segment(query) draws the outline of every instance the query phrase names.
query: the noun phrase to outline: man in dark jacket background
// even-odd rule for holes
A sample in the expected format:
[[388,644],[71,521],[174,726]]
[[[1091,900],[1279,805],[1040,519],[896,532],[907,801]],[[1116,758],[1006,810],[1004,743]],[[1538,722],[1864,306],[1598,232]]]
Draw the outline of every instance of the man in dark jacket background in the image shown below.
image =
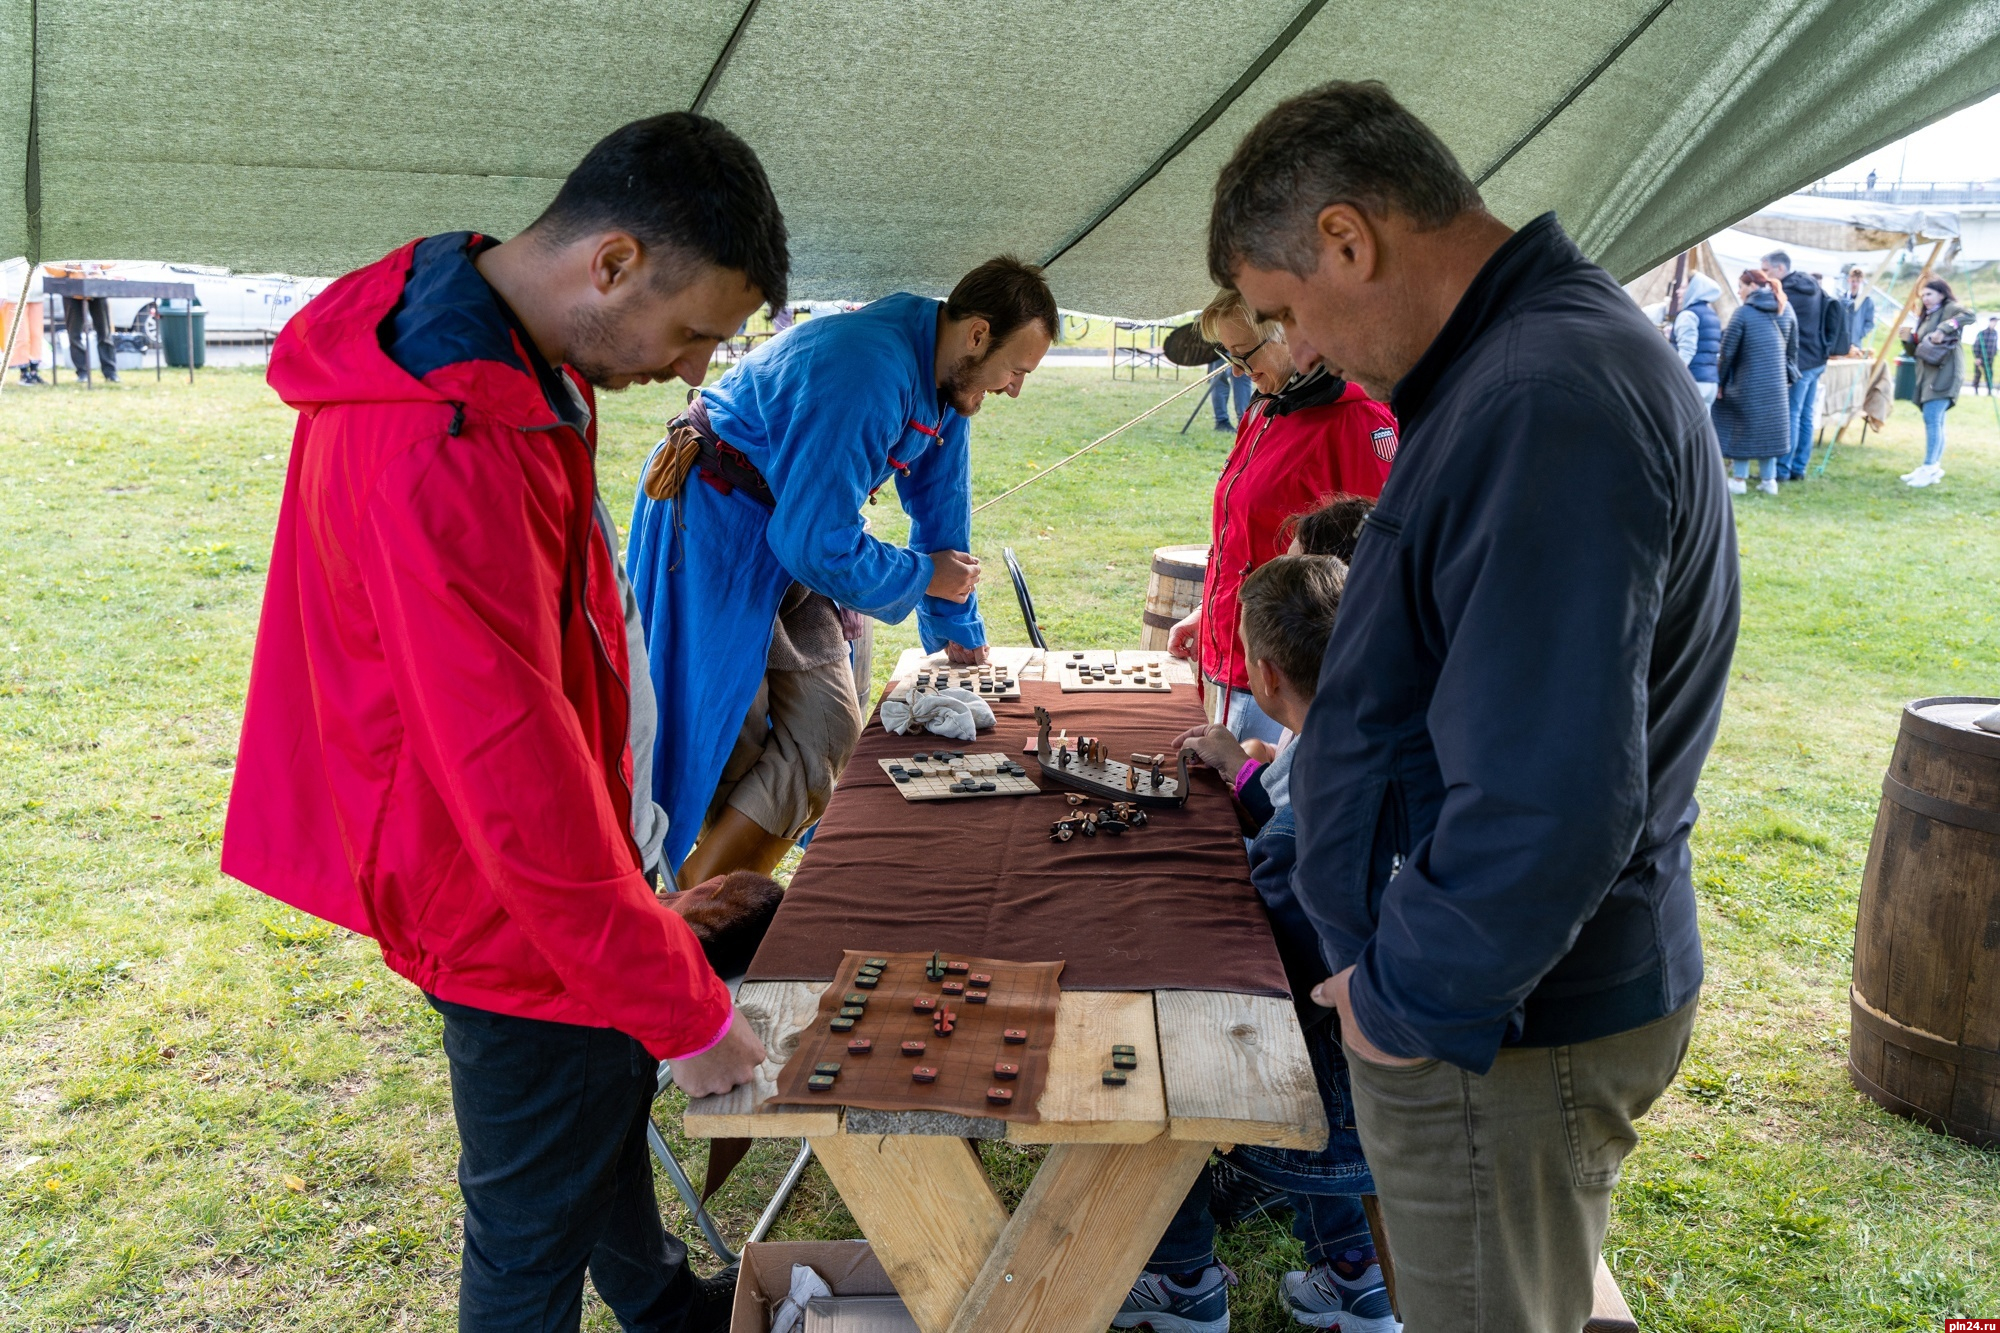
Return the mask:
[[1797,322],[1797,357],[1799,377],[1791,386],[1789,404],[1793,420],[1793,448],[1789,457],[1779,459],[1778,478],[1781,482],[1805,479],[1814,445],[1818,385],[1829,357],[1845,352],[1850,345],[1846,311],[1811,274],[1793,271],[1789,254],[1779,249],[1763,256],[1760,267],[1769,279],[1780,286]]
[[1301,369],[1321,362],[1393,405],[1404,434],[1397,464],[1364,530],[1294,768],[1299,861],[1295,884],[1333,974],[1313,995],[1339,1012],[1363,1141],[1386,1214],[1409,1331],[1581,1328],[1619,1167],[1637,1138],[1633,1123],[1671,1081],[1686,1050],[1702,973],[1689,850],[1696,782],[1718,722],[1736,632],[1738,597],[1734,534],[1712,427],[1686,371],[1609,276],[1585,259],[1549,214],[1514,233],[1491,215],[1447,148],[1377,83],[1333,83],[1279,105],[1241,143],[1218,181],[1209,241],[1212,276],[1241,290],[1258,317],[1280,320]]
[[1875,325],[1875,315],[1872,296],[1868,290],[1867,276],[1858,264],[1848,267],[1845,276],[1847,287],[1846,295],[1840,298],[1839,303],[1846,318],[1845,347],[1851,354],[1860,354],[1866,351],[1866,343]]

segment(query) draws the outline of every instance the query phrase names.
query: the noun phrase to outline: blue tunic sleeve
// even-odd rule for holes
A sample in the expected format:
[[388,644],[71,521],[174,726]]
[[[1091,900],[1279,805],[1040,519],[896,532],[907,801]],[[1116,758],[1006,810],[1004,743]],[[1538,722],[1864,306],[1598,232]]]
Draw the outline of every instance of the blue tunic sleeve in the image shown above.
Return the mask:
[[[963,417],[953,417],[938,442],[911,460],[907,472],[898,473],[897,484],[900,501],[910,520],[909,546],[915,551],[970,550],[969,428]],[[935,652],[948,640],[969,648],[985,645],[986,633],[975,592],[964,604],[926,595],[917,607],[921,642],[927,652]]]

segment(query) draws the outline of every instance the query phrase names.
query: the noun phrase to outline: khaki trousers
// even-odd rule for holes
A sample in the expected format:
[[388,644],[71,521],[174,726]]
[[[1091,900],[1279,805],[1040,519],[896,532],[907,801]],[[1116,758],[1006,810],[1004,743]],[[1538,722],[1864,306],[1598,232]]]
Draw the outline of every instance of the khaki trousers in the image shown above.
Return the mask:
[[1384,1067],[1349,1056],[1358,1130],[1378,1190],[1406,1333],[1579,1333],[1592,1311],[1594,1273],[1608,1226],[1610,1198],[1621,1164],[1638,1140],[1634,1124],[1671,1083],[1686,1052],[1697,1005],[1692,1001],[1675,1013],[1632,1031],[1566,1047],[1503,1049],[1489,1073],[1478,1076],[1434,1059],[1408,1068]]
[[826,665],[798,671],[769,670],[745,718],[707,816],[712,821],[725,805],[733,807],[773,836],[795,840],[824,813],[836,781],[852,755],[864,723],[850,665],[843,658]]

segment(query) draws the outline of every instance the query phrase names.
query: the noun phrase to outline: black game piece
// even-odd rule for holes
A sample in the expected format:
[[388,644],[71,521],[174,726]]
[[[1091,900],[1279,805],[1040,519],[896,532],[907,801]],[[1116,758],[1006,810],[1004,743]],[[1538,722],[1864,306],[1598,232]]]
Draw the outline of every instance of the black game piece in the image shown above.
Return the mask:
[[865,1010],[863,1006],[854,1005],[852,1006],[843,1006],[838,1012],[839,1017],[852,1020],[857,1020],[865,1016]]
[[829,1023],[830,1030],[837,1032],[844,1032],[851,1031],[855,1025],[855,1019],[835,1016]]
[[1098,830],[1106,835],[1119,836],[1128,828],[1127,824],[1122,821],[1114,819],[1099,819],[1097,826]]
[[1113,1068],[1121,1070],[1131,1070],[1137,1068],[1138,1062],[1136,1054],[1114,1052],[1112,1059]]
[[814,1075],[807,1078],[807,1086],[810,1092],[827,1092],[833,1089],[836,1081],[834,1077],[825,1075]]
[[995,791],[997,788],[995,783],[991,781],[983,781],[977,784],[977,790],[984,792],[988,792]]
[[867,995],[859,993],[848,993],[843,998],[843,1004],[847,1006],[865,1006],[869,999]]
[[880,974],[863,973],[857,976],[854,984],[858,987],[867,990],[876,988],[880,982]]
[[828,1061],[815,1064],[814,1073],[818,1075],[837,1076],[842,1068],[838,1061]]
[[1124,1071],[1115,1068],[1103,1071],[1102,1076],[1102,1084],[1106,1086],[1119,1087],[1127,1086],[1127,1077]]

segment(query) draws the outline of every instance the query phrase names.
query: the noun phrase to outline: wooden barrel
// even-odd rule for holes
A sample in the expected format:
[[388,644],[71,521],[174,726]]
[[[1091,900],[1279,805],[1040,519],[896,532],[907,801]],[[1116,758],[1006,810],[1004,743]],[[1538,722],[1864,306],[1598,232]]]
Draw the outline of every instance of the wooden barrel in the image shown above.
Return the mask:
[[1168,633],[1171,627],[1200,604],[1209,550],[1205,544],[1158,547],[1154,552],[1148,584],[1145,609],[1142,616],[1141,646],[1146,649],[1163,650],[1168,647]]
[[1856,929],[1851,993],[1850,1077],[1856,1088],[1886,1108],[1975,1144],[2000,1144],[2000,736],[1974,727],[1973,720],[2000,705],[2000,700],[1942,696],[1909,703],[1888,771],[1864,875]]

